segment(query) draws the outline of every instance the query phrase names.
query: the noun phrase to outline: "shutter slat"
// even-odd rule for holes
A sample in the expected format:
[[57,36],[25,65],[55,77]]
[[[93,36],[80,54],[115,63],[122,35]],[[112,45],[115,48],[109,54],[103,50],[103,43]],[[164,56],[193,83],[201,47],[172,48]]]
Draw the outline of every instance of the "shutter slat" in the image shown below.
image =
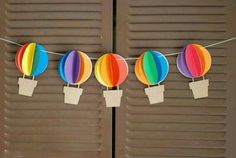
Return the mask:
[[[156,15],[154,14],[163,15],[170,15],[168,14],[177,15],[223,15],[225,10],[224,11],[224,6],[187,6],[183,8],[176,6],[166,5],[168,6],[153,6],[149,5],[151,6],[130,6],[129,11],[130,15]],[[202,12],[199,12],[200,11]]]
[[[13,12],[49,12],[55,12],[64,11],[62,12],[71,11],[75,12],[88,11],[101,11],[101,6],[96,4],[90,3],[92,4],[87,3],[83,4],[73,4],[67,3],[65,4],[36,4],[38,5],[30,4],[7,4],[6,7],[7,10]],[[46,8],[49,7],[50,7],[50,10]],[[27,10],[25,9],[27,6]]]
[[181,7],[190,6],[199,6],[203,7],[216,6],[224,6],[224,1],[220,0],[206,0],[202,1],[196,0],[186,0],[178,1],[178,2],[174,0],[164,1],[166,0],[157,0],[159,1],[153,0],[148,0],[144,1],[140,0],[129,0],[128,3],[128,4],[130,7],[137,6],[143,6],[175,6]]
[[[27,157],[31,157],[32,155],[36,155],[33,157],[38,158],[50,156],[48,157],[53,158],[63,158],[67,157],[76,158],[80,157],[93,158],[97,156],[101,152],[97,151],[90,151],[92,152],[84,151],[65,151],[57,150],[56,152],[54,151],[46,150],[43,152],[40,151],[42,150],[26,150],[28,151],[24,154],[26,158]],[[22,155],[22,152],[18,152],[14,151],[10,153],[6,153],[6,156],[11,157],[17,156],[18,155]]]
[[45,0],[21,0],[20,2],[17,0],[8,0],[8,3],[11,4],[62,4],[60,3],[65,4],[92,4],[90,3],[95,4],[99,4],[102,2],[99,0],[67,0],[66,2],[63,0],[49,0],[51,1]]

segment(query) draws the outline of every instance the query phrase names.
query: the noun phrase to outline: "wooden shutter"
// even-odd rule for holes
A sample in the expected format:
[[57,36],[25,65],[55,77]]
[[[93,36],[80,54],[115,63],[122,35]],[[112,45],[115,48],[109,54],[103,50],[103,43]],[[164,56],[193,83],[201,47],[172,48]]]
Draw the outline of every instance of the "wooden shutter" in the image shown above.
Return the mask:
[[[4,157],[47,158],[76,158],[80,157],[93,158],[111,158],[111,109],[105,107],[100,84],[95,80],[93,73],[91,78],[81,86],[84,90],[83,95],[81,96],[79,105],[72,105],[64,104],[63,87],[65,84],[59,77],[57,71],[57,67],[59,56],[49,55],[49,64],[46,72],[36,78],[38,81],[38,85],[34,93],[33,97],[25,97],[17,94],[18,89],[17,78],[23,75],[17,71],[14,61],[15,54],[18,47],[10,44],[5,44],[6,48],[5,52],[0,52],[5,55],[1,60],[4,64],[4,83],[5,93],[4,106],[0,106],[4,109]],[[112,2],[107,0],[21,0],[6,0],[5,6],[6,34],[8,39],[24,44],[25,42],[34,41],[41,43],[45,46],[47,50],[63,53],[69,50],[80,50],[86,52],[91,57],[98,57],[104,52],[112,50]]]
[[[208,49],[211,53],[213,62],[211,70],[206,76],[210,80],[209,97],[202,99],[194,100],[188,85],[189,79],[185,78],[178,72],[175,61],[177,57],[168,57],[170,65],[170,71],[168,77],[163,83],[165,86],[165,102],[160,104],[149,105],[148,100],[144,93],[145,86],[138,82],[134,74],[134,67],[135,61],[129,61],[130,72],[127,80],[123,87],[125,94],[121,108],[116,108],[116,158],[216,158],[235,157],[235,137],[232,132],[235,132],[235,123],[232,123],[236,113],[235,106],[235,83],[231,80],[235,79],[235,73],[233,70],[236,65],[233,61],[235,58],[233,47],[235,47],[235,41],[230,44],[218,45]],[[198,43],[206,45],[220,41],[228,37],[235,36],[235,18],[236,2],[231,0],[182,0],[178,1],[174,0],[119,0],[117,3],[117,33],[116,52],[126,57],[136,57],[148,49],[159,50],[165,54],[177,52],[184,46],[189,43]]]

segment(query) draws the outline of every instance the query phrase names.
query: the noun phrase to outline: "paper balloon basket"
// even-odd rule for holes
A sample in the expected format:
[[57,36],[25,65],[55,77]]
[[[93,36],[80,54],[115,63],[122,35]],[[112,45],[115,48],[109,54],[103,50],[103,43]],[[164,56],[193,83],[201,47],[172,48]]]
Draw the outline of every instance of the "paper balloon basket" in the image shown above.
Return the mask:
[[150,104],[154,104],[163,102],[164,100],[164,85],[160,85],[156,86],[145,88],[145,93],[148,97]]
[[80,97],[83,91],[83,89],[81,88],[74,87],[64,86],[63,93],[64,91],[64,103],[68,104],[72,104],[77,105],[79,103]]
[[19,89],[18,93],[21,95],[28,96],[32,96],[35,88],[37,86],[37,82],[38,81],[29,79],[23,78],[19,78],[18,81]]
[[109,107],[120,107],[121,99],[123,92],[123,90],[105,90],[104,92],[103,90],[103,95],[105,98],[106,106]]
[[194,99],[203,98],[208,96],[208,92],[209,80],[207,79],[203,79],[205,80],[191,82],[190,81],[189,86],[193,93]]

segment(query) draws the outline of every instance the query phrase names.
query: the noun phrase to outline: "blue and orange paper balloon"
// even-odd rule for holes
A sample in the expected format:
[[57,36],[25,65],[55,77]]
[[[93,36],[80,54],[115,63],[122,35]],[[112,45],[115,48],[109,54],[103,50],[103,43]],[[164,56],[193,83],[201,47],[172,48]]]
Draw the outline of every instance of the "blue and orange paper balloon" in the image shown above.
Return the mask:
[[98,59],[95,65],[95,76],[98,81],[103,85],[107,87],[114,87],[118,86],[125,81],[126,78],[128,74],[128,66],[124,58],[117,54],[112,53],[108,53],[106,54],[105,54]]
[[16,54],[15,61],[15,63],[17,67],[20,72],[27,76],[36,76],[44,72],[47,67],[48,63],[48,55],[46,49],[41,45],[37,43],[32,42],[24,45],[19,48]]
[[67,83],[75,85],[79,85],[83,83],[90,77],[92,70],[92,63],[89,57],[84,53],[80,51],[73,51],[75,50],[67,52],[61,59],[60,59],[58,67],[59,74],[62,80]]
[[211,58],[210,54],[207,49],[200,45],[196,44],[188,44],[180,53],[177,58],[177,67],[181,74],[189,78],[198,78],[203,76],[209,71],[211,64]]
[[167,76],[169,70],[169,66],[168,61],[165,56],[161,53],[157,51],[154,51],[150,50],[141,54],[141,55],[137,60],[135,66],[135,74],[139,81],[146,85],[154,85],[158,84],[164,80]]

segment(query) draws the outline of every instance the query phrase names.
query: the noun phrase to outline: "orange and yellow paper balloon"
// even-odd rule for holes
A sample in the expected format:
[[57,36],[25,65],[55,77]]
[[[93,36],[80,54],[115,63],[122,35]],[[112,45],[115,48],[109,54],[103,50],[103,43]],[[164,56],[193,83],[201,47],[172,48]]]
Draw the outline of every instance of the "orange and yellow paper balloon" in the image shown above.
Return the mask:
[[111,53],[107,53],[109,54],[105,54],[98,59],[95,65],[95,76],[98,81],[103,85],[107,87],[113,87],[118,86],[125,81],[126,78],[128,74],[128,66],[124,58],[117,54]]
[[33,43],[28,43],[24,45],[19,48],[16,54],[15,61],[18,70],[27,76],[36,76],[44,72],[48,64],[48,55],[46,49],[41,45],[37,43],[31,42]]
[[207,49],[200,45],[196,44],[188,44],[180,53],[177,58],[177,67],[181,74],[182,74],[186,77],[191,78],[198,78],[204,75],[209,71],[211,64],[211,58],[210,54],[207,50]]

